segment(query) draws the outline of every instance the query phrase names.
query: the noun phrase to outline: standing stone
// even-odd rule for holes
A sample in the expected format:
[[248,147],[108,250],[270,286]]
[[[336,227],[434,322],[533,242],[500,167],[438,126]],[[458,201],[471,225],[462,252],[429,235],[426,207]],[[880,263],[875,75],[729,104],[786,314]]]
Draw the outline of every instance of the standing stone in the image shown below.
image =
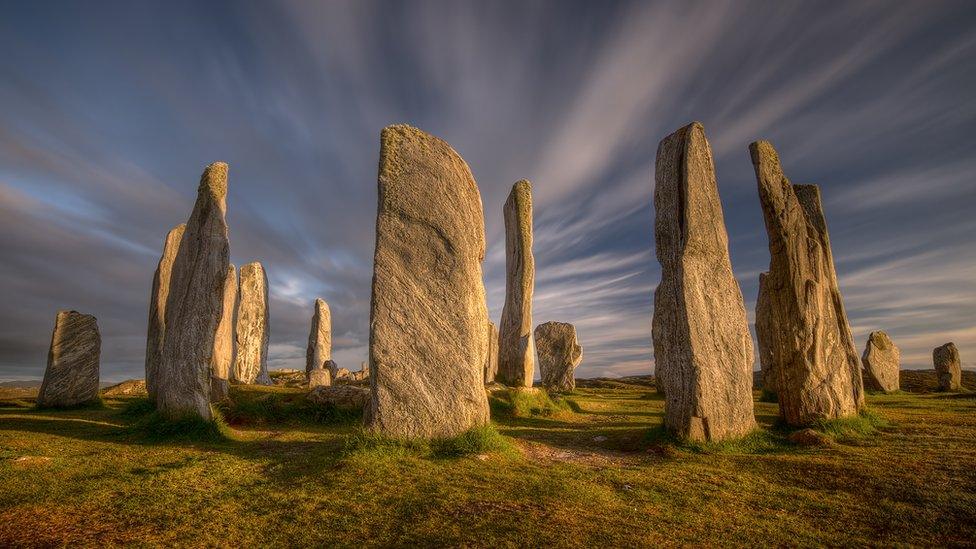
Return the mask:
[[176,257],[173,263],[165,314],[165,331],[162,358],[156,380],[156,400],[158,409],[169,417],[195,415],[207,420],[212,418],[210,403],[211,360],[218,326],[223,313],[224,291],[229,263],[228,229],[225,221],[228,165],[218,162],[208,166],[202,174],[195,205],[189,219]]
[[404,124],[386,127],[382,132],[378,181],[379,193],[371,308],[370,363],[371,400],[365,417],[370,428],[393,437],[452,437],[489,421],[487,396],[483,381],[486,350],[484,346],[487,312],[481,265],[485,250],[484,222],[480,193],[468,166],[446,142]]
[[933,349],[933,359],[934,365],[938,379],[940,391],[952,391],[959,390],[961,386],[961,361],[960,354],[954,343],[950,342]]
[[331,346],[332,342],[331,331],[331,314],[328,304],[318,297],[315,301],[315,308],[312,319],[306,354],[306,372],[307,376],[314,369],[323,368],[326,362],[331,359]]
[[539,363],[543,385],[548,389],[556,391],[571,391],[575,389],[575,381],[574,372],[582,360],[582,347],[578,344],[576,329],[572,324],[551,321],[541,324],[535,328],[534,335],[539,357]]
[[699,441],[716,441],[743,436],[755,428],[752,393],[753,348],[741,291],[732,271],[728,249],[728,242],[710,147],[701,124],[696,122],[678,130],[661,141],[657,152],[655,181],[655,234],[657,258],[662,267],[662,280],[655,292],[652,330],[656,369],[663,382],[665,398],[665,428],[680,438]]
[[270,333],[269,327],[268,288],[266,273],[260,262],[253,262],[242,266],[240,273],[240,282],[236,331],[237,353],[234,374],[237,382],[248,384],[273,385],[267,367],[268,349]]
[[[213,378],[229,381],[231,365],[233,364],[234,316],[236,305],[238,286],[235,266],[231,263],[227,270],[223,293],[222,312],[216,335],[211,365]],[[227,392],[221,388],[212,390],[212,395],[222,395],[226,396]]]
[[337,379],[337,376],[340,369],[335,361],[330,359],[323,364],[323,368],[329,370],[332,377],[332,379]]
[[774,332],[777,328],[771,324],[775,317],[770,308],[770,302],[766,288],[766,280],[768,273],[759,273],[759,291],[756,306],[755,326],[759,343],[760,375],[763,395],[775,395],[777,391],[776,386],[775,358],[770,347],[766,347],[762,344],[771,341],[775,337]]
[[504,218],[506,233],[506,296],[499,328],[498,359],[498,380],[511,387],[531,387],[533,382],[535,350],[532,335],[532,297],[534,289],[534,259],[532,251],[533,230],[531,186],[528,180],[520,180],[514,185],[504,206]]
[[73,311],[60,311],[57,315],[49,352],[47,365],[41,387],[36,402],[39,407],[67,407],[95,401],[98,397],[99,385],[100,335],[95,317]]
[[864,384],[874,390],[890,392],[899,390],[900,351],[884,331],[873,331],[869,337],[862,358],[864,370]]
[[150,301],[145,362],[145,372],[147,392],[151,400],[155,400],[156,392],[157,374],[161,360],[165,330],[165,319],[166,303],[169,295],[172,266],[177,254],[186,226],[185,224],[180,224],[169,231],[166,237],[162,255],[158,263],[153,280]]
[[486,384],[494,382],[498,372],[498,365],[499,333],[494,323],[489,321],[488,324],[486,347],[487,345],[487,353],[484,374],[484,380]]
[[759,141],[750,145],[769,242],[770,267],[762,282],[764,307],[757,307],[757,332],[761,357],[767,357],[772,367],[781,417],[790,425],[802,426],[819,419],[830,419],[856,414],[864,404],[863,386],[860,373],[860,360],[855,349],[837,281],[818,187],[811,185],[792,185],[783,173],[777,153],[769,142]]
[[315,368],[307,372],[308,382],[309,389],[321,386],[330,386],[332,383],[332,377],[330,371],[324,368]]

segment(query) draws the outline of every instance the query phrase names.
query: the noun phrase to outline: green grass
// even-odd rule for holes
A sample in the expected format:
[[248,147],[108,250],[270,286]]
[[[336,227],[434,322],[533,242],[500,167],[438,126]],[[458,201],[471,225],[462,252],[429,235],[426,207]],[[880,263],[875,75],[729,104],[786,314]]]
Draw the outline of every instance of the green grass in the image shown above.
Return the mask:
[[146,400],[130,397],[107,398],[103,409],[39,410],[17,404],[0,410],[0,546],[105,546],[128,545],[207,546],[459,546],[632,547],[670,545],[725,546],[772,545],[972,546],[976,535],[976,399],[942,394],[868,395],[869,415],[817,425],[837,443],[822,447],[800,447],[786,442],[790,431],[778,428],[776,404],[755,402],[759,430],[733,442],[688,445],[667,439],[660,427],[664,403],[643,386],[579,389],[568,397],[498,394],[492,397],[493,425],[438,442],[398,441],[372,435],[344,416],[307,416],[300,389],[236,388],[224,413],[228,424],[162,424]]

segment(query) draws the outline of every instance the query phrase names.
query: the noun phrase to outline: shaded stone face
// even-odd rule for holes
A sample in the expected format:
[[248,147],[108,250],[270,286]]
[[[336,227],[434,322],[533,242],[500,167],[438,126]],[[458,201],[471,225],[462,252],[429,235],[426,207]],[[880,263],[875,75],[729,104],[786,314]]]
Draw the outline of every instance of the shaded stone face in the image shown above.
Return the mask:
[[534,331],[543,386],[554,391],[572,391],[575,387],[574,371],[582,361],[582,348],[578,342],[575,327],[571,324],[551,321],[539,325]]
[[185,224],[180,224],[169,231],[166,237],[162,254],[157,266],[154,276],[151,290],[145,363],[145,371],[147,391],[151,400],[155,400],[157,374],[161,360],[165,330],[165,318],[166,304],[169,294],[172,269],[186,226]]
[[789,425],[802,426],[819,419],[830,419],[856,414],[863,405],[863,387],[860,372],[861,364],[856,351],[837,282],[827,230],[818,188],[813,185],[792,185],[784,175],[776,152],[768,142],[760,141],[750,145],[769,242],[770,268],[762,280],[761,307],[757,307],[756,319],[761,361],[769,365],[773,374],[781,416]]
[[535,352],[532,336],[532,297],[534,289],[534,259],[532,251],[532,209],[531,186],[528,180],[520,180],[513,187],[503,209],[506,234],[506,296],[499,328],[498,357],[498,381],[512,387],[531,387],[533,383]]
[[222,312],[215,339],[214,350],[211,365],[213,378],[224,380],[229,380],[234,355],[233,351],[234,339],[234,318],[238,289],[236,270],[235,265],[228,265],[223,294]]
[[664,424],[677,437],[694,440],[721,440],[742,436],[755,428],[752,392],[753,349],[741,292],[731,268],[724,218],[718,193],[711,152],[701,124],[694,123],[680,129],[660,142],[657,153],[655,184],[655,234],[657,258],[662,266],[662,278],[654,297],[653,337],[656,373],[661,379],[666,400]]
[[98,398],[99,387],[100,335],[95,317],[73,311],[61,311],[57,314],[44,377],[36,402],[40,407],[66,407],[92,402]]
[[873,390],[891,392],[899,390],[900,351],[884,331],[875,331],[870,334],[862,357],[864,382],[865,386]]
[[933,360],[939,384],[939,390],[944,391],[954,391],[960,389],[961,385],[961,359],[960,354],[954,343],[950,342],[933,349]]
[[161,364],[157,374],[156,401],[158,410],[169,416],[196,415],[207,420],[211,420],[210,395],[211,363],[217,330],[222,316],[224,303],[223,295],[229,266],[229,252],[228,229],[225,221],[228,166],[218,162],[208,166],[201,177],[196,203],[188,221],[173,265],[165,313],[165,330]]
[[269,324],[268,289],[266,273],[260,262],[252,262],[241,267],[236,331],[237,355],[234,371],[235,380],[241,383],[267,385],[272,384],[267,368],[268,349],[270,333]]
[[484,223],[479,191],[466,163],[447,143],[412,127],[399,125],[385,128],[382,133],[378,182],[379,196],[371,305],[370,370],[371,397],[365,420],[370,428],[390,436],[428,438],[453,436],[488,422],[488,403],[483,381],[486,349],[484,344],[488,318],[481,266],[485,250]]
[[307,372],[309,389],[321,386],[328,386],[332,384],[332,376],[328,369],[322,368],[317,368]]
[[768,273],[759,273],[759,290],[756,304],[755,327],[757,334],[757,339],[760,343],[758,351],[761,370],[761,379],[763,392],[773,394],[777,393],[777,387],[776,383],[777,375],[775,371],[776,359],[771,346],[765,346],[764,343],[771,342],[775,337],[776,326],[771,324],[776,316],[770,308],[771,305],[766,288],[766,278]]
[[306,353],[306,375],[314,369],[321,368],[331,359],[331,346],[332,342],[331,331],[331,313],[327,304],[324,300],[316,298]]
[[498,372],[498,355],[499,333],[494,323],[489,321],[488,326],[486,347],[487,345],[487,355],[486,359],[484,380],[486,384],[494,382]]

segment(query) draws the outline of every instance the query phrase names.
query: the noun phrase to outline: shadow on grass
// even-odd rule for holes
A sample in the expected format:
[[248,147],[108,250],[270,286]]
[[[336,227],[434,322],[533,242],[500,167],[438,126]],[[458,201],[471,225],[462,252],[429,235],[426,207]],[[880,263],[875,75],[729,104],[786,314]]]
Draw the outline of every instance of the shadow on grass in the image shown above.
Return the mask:
[[487,453],[515,454],[514,445],[493,426],[489,424],[473,428],[454,437],[429,440],[407,438],[403,439],[387,437],[364,429],[356,434],[345,439],[344,457],[351,458],[361,457],[386,458],[418,457],[423,458],[448,459]]

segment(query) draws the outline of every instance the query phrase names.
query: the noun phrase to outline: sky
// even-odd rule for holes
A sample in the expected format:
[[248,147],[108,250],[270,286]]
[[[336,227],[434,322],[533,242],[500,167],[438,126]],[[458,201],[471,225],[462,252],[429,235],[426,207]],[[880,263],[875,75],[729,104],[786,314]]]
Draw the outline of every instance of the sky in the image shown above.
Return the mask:
[[931,368],[931,349],[951,340],[960,348],[964,367],[976,367],[976,7],[973,1],[702,2],[476,1],[40,2],[0,1],[0,380],[42,378],[56,311],[69,308],[96,315],[102,336],[101,377],[110,381],[143,376],[150,285],[166,232],[189,217],[202,168],[216,160],[230,163],[228,207],[232,263],[263,262],[270,282],[271,368],[302,367],[314,299],[322,296],[332,307],[334,359],[353,370],[367,357],[380,130],[391,123],[409,123],[449,142],[469,164],[482,192],[488,245],[484,270],[490,315],[497,324],[505,296],[503,204],[514,182],[525,177],[533,183],[536,277],[533,323],[557,320],[575,324],[585,353],[578,378],[652,373],[651,315],[660,269],[654,255],[653,166],[658,141],[692,120],[702,121],[713,150],[734,268],[752,325],[759,276],[770,260],[748,144],[760,138],[773,142],[792,182],[820,184],[839,280],[859,353],[872,330],[885,329],[902,351],[902,368]]

